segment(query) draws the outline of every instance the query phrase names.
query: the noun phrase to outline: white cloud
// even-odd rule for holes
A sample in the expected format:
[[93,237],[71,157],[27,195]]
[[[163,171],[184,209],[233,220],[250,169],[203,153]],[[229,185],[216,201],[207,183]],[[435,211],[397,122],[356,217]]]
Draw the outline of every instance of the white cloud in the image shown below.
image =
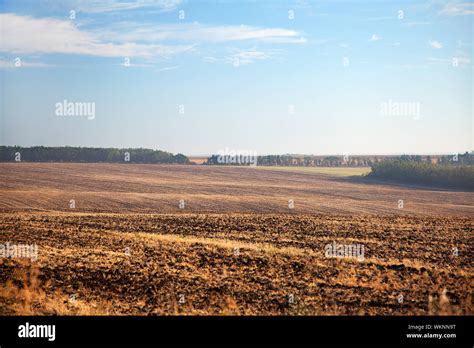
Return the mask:
[[[266,28],[242,25],[238,26],[214,26],[195,23],[186,23],[162,25],[143,25],[138,23],[122,22],[96,30],[88,30],[72,21],[49,18],[37,18],[11,14],[0,14],[1,30],[0,52],[18,56],[50,54],[83,55],[116,58],[130,58],[131,62],[126,66],[141,67],[153,67],[147,63],[158,58],[167,58],[186,52],[197,52],[198,45],[205,44],[214,44],[248,42],[267,44],[299,44],[307,42],[299,31],[277,28]],[[217,54],[215,59],[208,53],[202,60],[209,62],[222,62],[226,63],[238,60],[242,66],[256,61],[270,59],[282,51],[267,49],[262,50],[252,49],[248,50],[232,49],[226,53]],[[137,60],[133,58],[145,59],[145,62]],[[202,45],[199,50],[203,49]]]
[[440,12],[441,15],[451,16],[468,15],[474,14],[474,3],[470,2],[458,2],[454,1],[446,4],[442,10]]
[[369,40],[370,41],[378,41],[382,39],[381,37],[376,34],[373,34]]
[[452,61],[456,60],[457,61],[459,65],[469,65],[471,62],[470,58],[466,57],[462,57],[462,56],[460,57],[453,57]]
[[254,49],[243,50],[239,49],[231,49],[230,54],[225,60],[227,63],[234,64],[238,63],[240,65],[247,65],[252,63],[258,60],[265,60],[269,59],[279,53],[272,51],[261,51]]
[[457,49],[454,54],[454,55],[451,59],[452,61],[456,61],[457,64],[462,66],[466,65],[470,65],[471,61],[469,54],[462,50],[458,49]]
[[448,58],[442,58],[428,57],[428,61],[432,62],[441,63],[450,63],[452,60]]
[[174,70],[179,68],[179,66],[172,66],[168,67],[164,67],[157,70],[158,71],[165,71]]
[[245,25],[235,26],[213,26],[196,23],[168,24],[169,25],[146,25],[135,23],[118,23],[107,31],[102,31],[96,33],[104,40],[119,41],[150,42],[171,40],[196,42],[205,43],[213,43],[243,41],[255,41],[271,43],[304,43],[307,41],[299,31],[277,28],[263,28]]
[[468,53],[462,50],[458,49],[457,49],[452,57],[446,58],[437,58],[429,57],[428,60],[433,63],[447,63],[451,65],[463,66],[470,65],[471,63],[471,59]]
[[[303,43],[307,40],[297,31],[277,28],[261,28],[249,26],[209,26],[196,23],[159,26],[145,26],[135,23],[119,24],[101,31],[88,31],[78,27],[72,21],[47,18],[34,18],[30,16],[21,16],[14,14],[0,14],[2,40],[0,44],[0,52],[6,52],[14,54],[69,54],[88,55],[106,57],[140,57],[144,58],[167,57],[194,49],[196,43],[214,43],[244,41],[251,41],[271,43]],[[179,45],[159,43],[171,41],[187,41],[192,43]]]
[[226,56],[222,58],[218,58],[213,56],[206,56],[202,57],[202,60],[208,63],[222,63],[231,64],[235,66],[247,65],[258,61],[271,59],[279,55],[282,51],[274,50],[267,50],[265,51],[254,48],[249,49],[229,48]]
[[442,43],[441,43],[438,41],[434,40],[430,40],[429,43],[430,47],[434,49],[441,49],[443,47]]
[[150,9],[156,9],[163,12],[176,10],[177,6],[181,4],[182,0],[138,0],[134,1],[112,0],[79,0],[77,1],[72,1],[71,6],[81,12],[92,13],[98,13],[122,11],[134,10],[143,8]]
[[13,14],[0,14],[2,40],[0,44],[0,51],[17,54],[73,54],[109,57],[142,57],[146,58],[159,57],[165,57],[190,50],[193,46],[176,46],[153,44],[143,44],[131,42],[113,43],[103,41],[92,32],[82,31],[69,21],[46,18],[38,19],[28,16],[20,16]]
[[410,26],[408,27],[415,26],[426,25],[430,25],[433,23],[426,21],[412,21],[410,22],[403,22],[402,25],[405,26]]
[[221,59],[211,56],[205,56],[201,58],[204,59],[202,60],[209,63],[213,63],[221,61],[219,60]]
[[471,62],[470,58],[467,56],[459,55],[449,58],[440,58],[430,57],[429,56],[428,61],[432,63],[440,63],[452,65],[466,66],[470,64]]
[[118,65],[123,66],[128,68],[133,67],[146,68],[150,68],[154,66],[151,64],[135,63],[130,61],[126,62],[125,61],[122,63],[116,65]]
[[8,60],[0,59],[0,69],[9,69],[34,68],[46,68],[54,66],[52,65],[51,65],[39,62],[33,62],[29,61],[21,60],[21,66],[16,66],[14,60]]

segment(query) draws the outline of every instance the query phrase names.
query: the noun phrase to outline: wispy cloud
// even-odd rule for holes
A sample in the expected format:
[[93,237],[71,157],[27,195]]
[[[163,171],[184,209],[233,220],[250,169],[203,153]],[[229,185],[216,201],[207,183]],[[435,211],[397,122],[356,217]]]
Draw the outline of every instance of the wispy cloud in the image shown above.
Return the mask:
[[236,26],[230,25],[213,26],[197,23],[190,23],[159,25],[144,25],[140,23],[116,23],[110,30],[97,32],[100,37],[105,40],[118,41],[148,42],[165,41],[183,41],[201,43],[216,43],[242,41],[256,41],[270,43],[305,43],[307,40],[300,32],[293,30],[278,28],[266,28],[243,25]]
[[131,67],[146,68],[150,68],[154,66],[152,64],[136,63],[127,60],[127,62],[124,61],[123,63],[117,64],[118,65],[129,68]]
[[378,41],[382,39],[383,38],[377,35],[378,34],[373,34],[369,40],[369,41],[373,42],[374,41]]
[[215,63],[220,61],[220,59],[212,56],[206,56],[202,57],[202,60],[209,63]]
[[[73,21],[50,18],[37,18],[12,14],[0,14],[2,40],[0,44],[0,52],[18,55],[47,54],[84,55],[103,57],[139,58],[147,60],[170,57],[187,52],[196,52],[198,46],[203,44],[242,43],[251,42],[265,44],[299,44],[307,42],[301,33],[295,30],[258,27],[242,25],[238,26],[214,26],[195,23],[186,23],[162,25],[143,25],[138,23],[122,22],[110,26],[102,27],[100,31],[87,29],[83,26],[79,26]],[[264,50],[245,50],[235,49],[230,53],[220,52],[221,60],[226,62],[238,60],[242,66],[260,60],[268,59],[276,55],[276,50],[266,49]],[[152,67],[145,62],[135,61],[126,63],[128,67]],[[204,57],[205,62],[212,60]]]
[[464,67],[470,65],[471,65],[471,58],[469,53],[462,49],[459,48],[455,50],[453,55],[449,57],[429,57],[428,56],[427,61],[432,64],[440,64],[449,65],[454,67],[458,66],[460,67]]
[[430,40],[429,43],[430,47],[434,49],[439,49],[443,48],[442,42],[441,44],[439,41],[434,40]]
[[144,8],[149,9],[153,8],[163,12],[172,11],[176,9],[182,2],[181,0],[138,0],[134,1],[112,0],[76,0],[71,2],[71,6],[81,12],[90,13],[100,13],[135,10]]
[[272,59],[276,57],[282,53],[278,50],[261,50],[256,48],[246,49],[232,48],[228,48],[227,53],[224,57],[220,58],[213,56],[209,56],[209,55],[202,57],[202,60],[208,63],[223,63],[230,64],[235,66],[248,65],[253,63],[257,61]]
[[2,39],[0,43],[0,51],[17,54],[67,54],[88,55],[106,57],[141,57],[145,58],[160,57],[166,57],[193,49],[191,45],[171,45],[149,44],[130,42],[115,43],[103,41],[94,33],[81,30],[70,21],[47,18],[38,19],[28,16],[20,16],[13,14],[0,14],[0,20],[2,24],[1,31]]
[[271,51],[266,52],[261,50],[251,49],[247,50],[237,49],[231,49],[229,55],[226,60],[229,63],[234,64],[238,63],[238,65],[245,65],[250,64],[258,60],[266,60],[272,57],[278,53]]
[[470,58],[463,56],[459,56],[461,57],[454,57],[453,61],[454,60],[456,60],[459,65],[469,65],[471,62]]
[[32,68],[45,68],[52,67],[55,65],[45,64],[47,63],[36,62],[21,60],[21,64],[20,66],[16,66],[15,64],[15,60],[8,60],[0,59],[0,69],[11,69]]
[[179,66],[169,66],[171,67],[166,67],[160,68],[156,71],[165,71],[174,70],[179,68]]
[[452,16],[466,15],[470,15],[474,14],[474,3],[470,2],[460,2],[454,1],[446,4],[442,10],[440,12],[441,15]]
[[454,57],[448,58],[443,58],[429,57],[428,60],[431,63],[437,63],[448,64],[452,66],[465,66],[470,65],[471,61],[471,59],[467,56],[461,55],[459,55]]
[[409,22],[403,22],[402,25],[405,26],[411,27],[413,26],[430,25],[433,23],[426,21],[411,21]]

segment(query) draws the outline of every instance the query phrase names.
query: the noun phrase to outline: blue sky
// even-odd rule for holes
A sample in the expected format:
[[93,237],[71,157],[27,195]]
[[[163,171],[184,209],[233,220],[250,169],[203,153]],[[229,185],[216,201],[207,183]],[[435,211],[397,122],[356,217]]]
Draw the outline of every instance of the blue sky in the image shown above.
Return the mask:
[[[193,155],[206,155],[226,149],[255,151],[259,154],[303,153],[308,154],[350,154],[455,153],[473,149],[473,83],[472,46],[474,3],[462,1],[196,1],[162,0],[122,1],[114,0],[94,1],[78,0],[52,1],[0,0],[0,144],[7,145],[145,147]],[[65,101],[76,103],[95,103],[95,117],[57,116],[56,103]]]

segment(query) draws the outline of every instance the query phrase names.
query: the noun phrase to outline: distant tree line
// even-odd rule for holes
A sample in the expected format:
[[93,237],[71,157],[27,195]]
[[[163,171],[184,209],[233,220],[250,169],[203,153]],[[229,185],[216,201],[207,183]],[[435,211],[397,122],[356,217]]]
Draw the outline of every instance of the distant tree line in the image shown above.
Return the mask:
[[[266,155],[257,157],[257,165],[262,166],[323,166],[327,167],[340,166],[370,166],[372,163],[372,159],[364,158],[361,156],[354,157],[332,156],[307,156],[285,155]],[[204,164],[211,165],[220,165],[222,164],[239,165],[239,163],[225,163],[219,162],[219,155],[211,155]]]
[[474,152],[470,153],[466,152],[463,154],[454,154],[450,155],[440,156],[439,157],[437,161],[438,164],[442,164],[461,165],[474,165]]
[[[435,163],[445,165],[474,165],[474,154],[467,152],[463,154],[443,155],[403,155],[399,156],[389,155],[361,155],[353,156],[349,155],[345,156],[341,155],[337,156],[291,155],[273,155],[257,156],[257,166],[300,166],[343,167],[370,167],[379,162],[396,160],[420,163]],[[219,155],[211,155],[204,164],[211,165],[229,164],[230,165],[239,165],[239,163],[225,163],[219,162]]]
[[353,167],[368,166],[372,165],[373,158],[361,156],[310,156],[282,155],[268,155],[264,156],[258,156],[258,165],[267,166],[321,166],[326,167],[349,166]]
[[426,155],[428,156],[412,155],[402,155],[392,159],[403,161],[416,162],[421,163],[419,162],[423,162],[434,163],[444,165],[474,165],[474,153],[465,152],[464,154],[457,153],[450,155],[440,155],[434,156]]
[[123,149],[113,148],[70,147],[49,147],[39,146],[31,147],[9,146],[0,146],[0,162],[20,161],[31,162],[86,162],[90,163],[99,162],[126,163],[165,163],[170,164],[174,163],[181,164],[190,164],[189,160],[185,155],[181,154],[174,155],[168,152],[157,150],[138,148],[127,148]]
[[391,180],[407,183],[461,189],[474,190],[474,166],[462,164],[456,165],[447,165],[403,159],[385,161],[373,164],[368,177]]

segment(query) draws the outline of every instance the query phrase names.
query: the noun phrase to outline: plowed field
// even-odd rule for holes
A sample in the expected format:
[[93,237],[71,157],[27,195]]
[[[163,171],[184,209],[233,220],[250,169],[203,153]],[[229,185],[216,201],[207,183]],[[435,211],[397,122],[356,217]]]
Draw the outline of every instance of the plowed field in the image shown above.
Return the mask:
[[[472,314],[474,201],[474,193],[388,185],[326,175],[228,167],[97,164],[13,164],[0,164],[0,245],[37,245],[37,261],[24,258],[0,258],[0,314],[144,314],[169,315],[182,314],[201,315],[218,314],[257,315],[363,315]],[[327,244],[363,246],[363,258],[343,256],[327,257]]]

